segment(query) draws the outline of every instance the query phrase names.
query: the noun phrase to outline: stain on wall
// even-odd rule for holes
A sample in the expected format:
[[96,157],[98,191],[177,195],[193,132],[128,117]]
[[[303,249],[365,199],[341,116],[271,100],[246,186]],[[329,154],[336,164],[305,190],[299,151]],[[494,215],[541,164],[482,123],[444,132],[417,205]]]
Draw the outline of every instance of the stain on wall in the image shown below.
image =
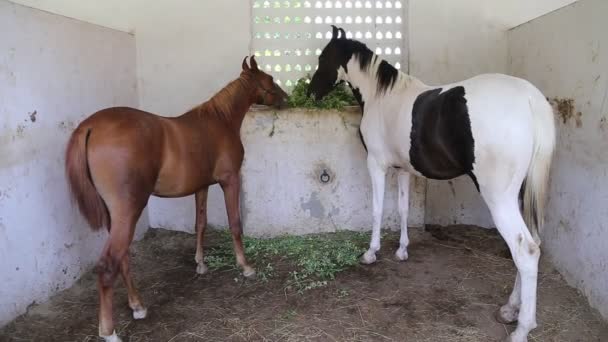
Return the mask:
[[325,208],[319,198],[317,192],[312,192],[309,199],[307,200],[302,199],[300,207],[301,209],[313,218],[320,219],[325,216]]
[[576,127],[578,128],[582,127],[582,112],[575,110],[574,99],[570,98],[565,98],[553,97],[555,98],[548,99],[555,113],[556,113],[563,124],[566,124],[572,121],[574,122]]

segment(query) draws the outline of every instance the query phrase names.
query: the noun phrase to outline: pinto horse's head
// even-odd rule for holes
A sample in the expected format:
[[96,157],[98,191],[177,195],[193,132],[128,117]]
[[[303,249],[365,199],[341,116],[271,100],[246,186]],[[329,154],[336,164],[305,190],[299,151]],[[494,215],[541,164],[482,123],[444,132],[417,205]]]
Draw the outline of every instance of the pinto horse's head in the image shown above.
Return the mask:
[[341,80],[339,76],[339,71],[341,67],[346,72],[346,65],[353,54],[349,52],[349,44],[343,29],[332,25],[333,32],[332,37],[328,44],[324,48],[318,59],[318,68],[313,76],[308,90],[308,94],[313,94],[316,100],[320,100],[332,90]]
[[252,77],[255,96],[255,104],[274,106],[280,108],[284,106],[289,95],[283,91],[273,80],[273,77],[258,69],[257,63],[255,60],[255,56],[251,56],[250,61],[250,67],[247,63],[247,57],[243,60],[242,67],[244,73],[249,73]]

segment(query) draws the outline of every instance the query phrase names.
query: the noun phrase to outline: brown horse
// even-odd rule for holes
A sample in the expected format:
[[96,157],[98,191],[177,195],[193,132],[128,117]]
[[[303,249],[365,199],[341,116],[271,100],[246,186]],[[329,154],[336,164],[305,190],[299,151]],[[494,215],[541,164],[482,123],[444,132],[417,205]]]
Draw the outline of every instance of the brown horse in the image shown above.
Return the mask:
[[245,115],[252,104],[281,106],[288,95],[273,82],[273,78],[259,69],[253,55],[249,67],[245,56],[240,77],[231,82],[208,101],[178,117],[170,118],[126,107],[104,109],[85,119],[74,131],[67,145],[66,158],[66,170],[72,195],[78,204],[80,211],[95,231],[105,226],[110,233],[97,267],[100,304],[99,319],[99,335],[107,341],[120,341],[114,330],[112,315],[113,284],[119,270],[127,288],[129,305],[135,319],[143,319],[147,313],[130,276],[128,251],[137,222],[151,195],[162,197],[180,197],[195,194],[196,206],[196,253],[197,273],[204,274],[208,268],[204,265],[202,244],[206,223],[206,206],[208,186],[219,183],[223,191],[237,262],[246,277],[254,277],[255,271],[246,261],[241,238],[242,230],[239,211],[240,171],[244,153],[239,131]]

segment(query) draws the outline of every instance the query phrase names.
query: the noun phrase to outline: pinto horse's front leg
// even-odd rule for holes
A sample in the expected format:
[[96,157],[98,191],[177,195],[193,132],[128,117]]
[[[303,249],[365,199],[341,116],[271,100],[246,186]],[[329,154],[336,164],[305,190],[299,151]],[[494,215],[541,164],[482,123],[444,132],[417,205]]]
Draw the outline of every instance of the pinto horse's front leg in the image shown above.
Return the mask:
[[239,175],[235,173],[231,173],[225,177],[219,182],[224,192],[225,201],[228,217],[229,224],[233,238],[233,242],[237,263],[243,270],[243,275],[248,278],[252,278],[255,277],[255,270],[246,262],[242,240],[242,227],[239,206],[240,180]]
[[376,262],[376,253],[380,248],[380,233],[382,217],[385,186],[386,169],[381,166],[371,154],[368,154],[367,162],[368,168],[372,183],[373,197],[373,217],[372,236],[369,249],[361,258],[360,262],[364,264],[370,264]]
[[407,248],[409,244],[408,229],[409,194],[410,173],[399,169],[398,176],[398,184],[399,188],[398,203],[399,209],[401,230],[399,247],[395,254],[397,260],[404,261],[408,259],[408,255]]

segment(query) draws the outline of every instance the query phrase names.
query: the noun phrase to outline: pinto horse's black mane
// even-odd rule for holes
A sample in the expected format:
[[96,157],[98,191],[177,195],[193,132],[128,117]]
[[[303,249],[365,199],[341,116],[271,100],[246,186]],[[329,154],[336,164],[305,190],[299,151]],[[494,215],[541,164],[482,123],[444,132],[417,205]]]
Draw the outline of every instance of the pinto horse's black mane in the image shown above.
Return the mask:
[[[363,71],[367,71],[369,67],[375,59],[379,59],[380,57],[374,54],[364,43],[352,39],[340,38],[338,40],[346,53],[350,54],[350,57],[356,56],[359,62],[360,69]],[[376,77],[378,82],[377,87],[378,93],[380,94],[392,89],[396,82],[398,77],[398,70],[384,59],[379,62]],[[345,65],[344,67],[346,72],[348,72]]]

